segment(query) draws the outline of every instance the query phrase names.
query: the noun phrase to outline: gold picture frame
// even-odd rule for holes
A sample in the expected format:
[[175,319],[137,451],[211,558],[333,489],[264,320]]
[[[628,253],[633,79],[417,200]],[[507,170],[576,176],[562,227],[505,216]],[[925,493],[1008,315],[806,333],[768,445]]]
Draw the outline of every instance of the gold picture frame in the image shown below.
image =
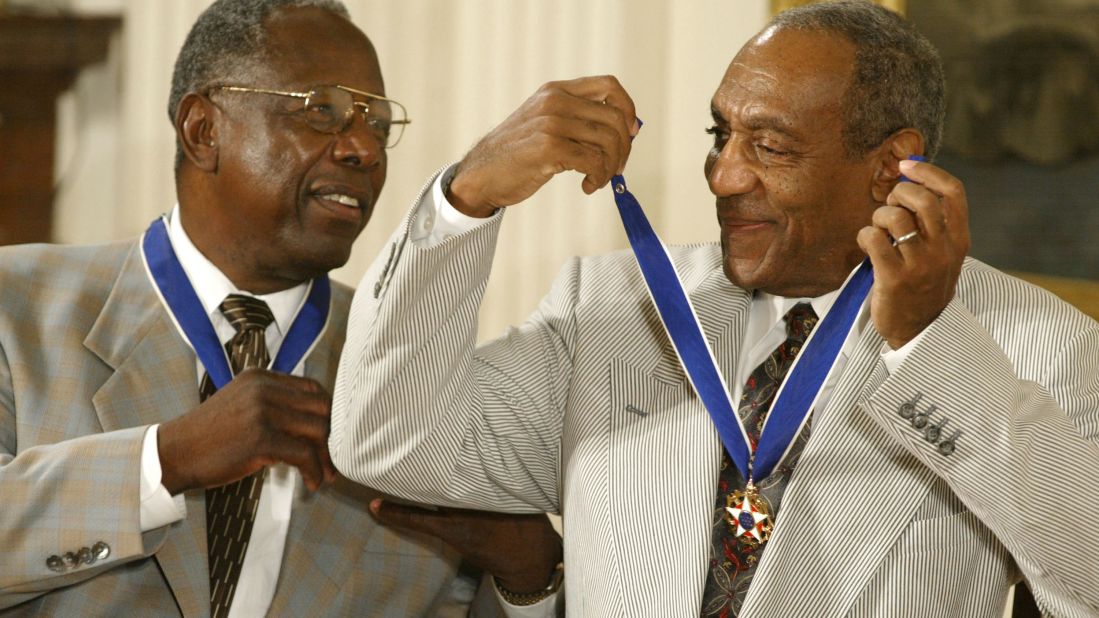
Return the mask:
[[[818,0],[771,0],[771,14],[775,15],[782,11],[799,6],[813,3]],[[874,0],[875,3],[886,7],[902,15],[905,15],[906,7],[906,0]]]

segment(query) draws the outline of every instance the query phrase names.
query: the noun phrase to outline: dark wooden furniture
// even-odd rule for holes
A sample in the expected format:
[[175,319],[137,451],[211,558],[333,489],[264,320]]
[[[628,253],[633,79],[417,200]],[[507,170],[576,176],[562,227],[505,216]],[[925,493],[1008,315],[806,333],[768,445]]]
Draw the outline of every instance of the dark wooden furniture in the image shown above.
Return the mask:
[[9,14],[0,9],[0,244],[49,241],[51,236],[54,183],[54,157],[56,109],[57,97],[70,87],[81,67],[105,60],[111,34],[121,26],[121,19],[114,17],[84,17],[58,15]]

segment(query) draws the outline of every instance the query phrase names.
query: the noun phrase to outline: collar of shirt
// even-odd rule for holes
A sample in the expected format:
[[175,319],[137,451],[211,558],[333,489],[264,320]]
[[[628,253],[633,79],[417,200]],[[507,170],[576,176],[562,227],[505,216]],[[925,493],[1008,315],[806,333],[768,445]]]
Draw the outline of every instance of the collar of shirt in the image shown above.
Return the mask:
[[172,210],[168,223],[169,240],[201,303],[223,342],[231,338],[235,331],[218,308],[221,302],[231,293],[247,295],[265,301],[276,319],[267,330],[267,344],[272,357],[276,354],[281,341],[307,297],[312,282],[303,283],[290,289],[265,295],[258,295],[238,289],[221,270],[206,258],[193,243],[183,228],[177,204]]
[[754,294],[749,311],[749,319],[744,341],[745,358],[759,359],[751,364],[752,369],[785,340],[785,323],[782,317],[799,302],[810,302],[819,319],[823,319],[838,296],[839,289],[815,298],[799,298],[783,297],[758,291]]
[[[743,341],[736,373],[736,382],[732,387],[734,394],[734,402],[739,402],[744,385],[752,371],[768,357],[786,338],[784,315],[798,302],[809,302],[820,320],[824,318],[840,294],[838,289],[814,298],[783,297],[758,291],[754,294],[749,310],[749,318]],[[840,356],[824,387],[829,392],[842,369],[850,352],[851,343],[859,337],[869,322],[868,298],[864,303],[856,320],[841,349]]]

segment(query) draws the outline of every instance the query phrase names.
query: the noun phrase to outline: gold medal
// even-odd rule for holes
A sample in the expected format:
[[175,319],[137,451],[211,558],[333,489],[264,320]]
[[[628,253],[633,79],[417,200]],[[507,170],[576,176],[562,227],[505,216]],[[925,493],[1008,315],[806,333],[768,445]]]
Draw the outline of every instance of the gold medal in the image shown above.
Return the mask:
[[772,529],[773,523],[765,502],[759,495],[756,487],[750,480],[744,490],[737,490],[730,493],[726,499],[727,504],[725,518],[736,539],[761,545],[769,539]]

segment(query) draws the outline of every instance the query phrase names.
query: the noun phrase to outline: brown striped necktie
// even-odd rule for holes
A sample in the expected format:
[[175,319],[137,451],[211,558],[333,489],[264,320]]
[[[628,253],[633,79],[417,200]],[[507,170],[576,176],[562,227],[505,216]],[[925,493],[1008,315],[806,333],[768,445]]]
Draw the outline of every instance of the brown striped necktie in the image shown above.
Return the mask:
[[[710,568],[704,590],[701,617],[736,618],[739,614],[765,546],[748,536],[736,536],[725,519],[727,497],[731,492],[746,487],[740,471],[723,449],[713,522]],[[753,451],[758,443],[768,411],[780,386],[818,319],[811,305],[803,302],[795,305],[785,316],[787,339],[751,373],[744,388],[738,412],[743,420]],[[776,517],[787,484],[808,438],[810,426],[806,423],[784,460],[767,478],[756,480],[762,500],[767,504],[772,518]]]
[[[212,618],[227,617],[236,589],[252,529],[266,469],[238,481],[206,491],[206,518]],[[246,369],[267,367],[269,359],[265,333],[274,318],[266,303],[258,299],[231,293],[218,307],[237,332],[225,346],[234,376]],[[217,391],[207,373],[201,381],[200,394],[203,401]]]

